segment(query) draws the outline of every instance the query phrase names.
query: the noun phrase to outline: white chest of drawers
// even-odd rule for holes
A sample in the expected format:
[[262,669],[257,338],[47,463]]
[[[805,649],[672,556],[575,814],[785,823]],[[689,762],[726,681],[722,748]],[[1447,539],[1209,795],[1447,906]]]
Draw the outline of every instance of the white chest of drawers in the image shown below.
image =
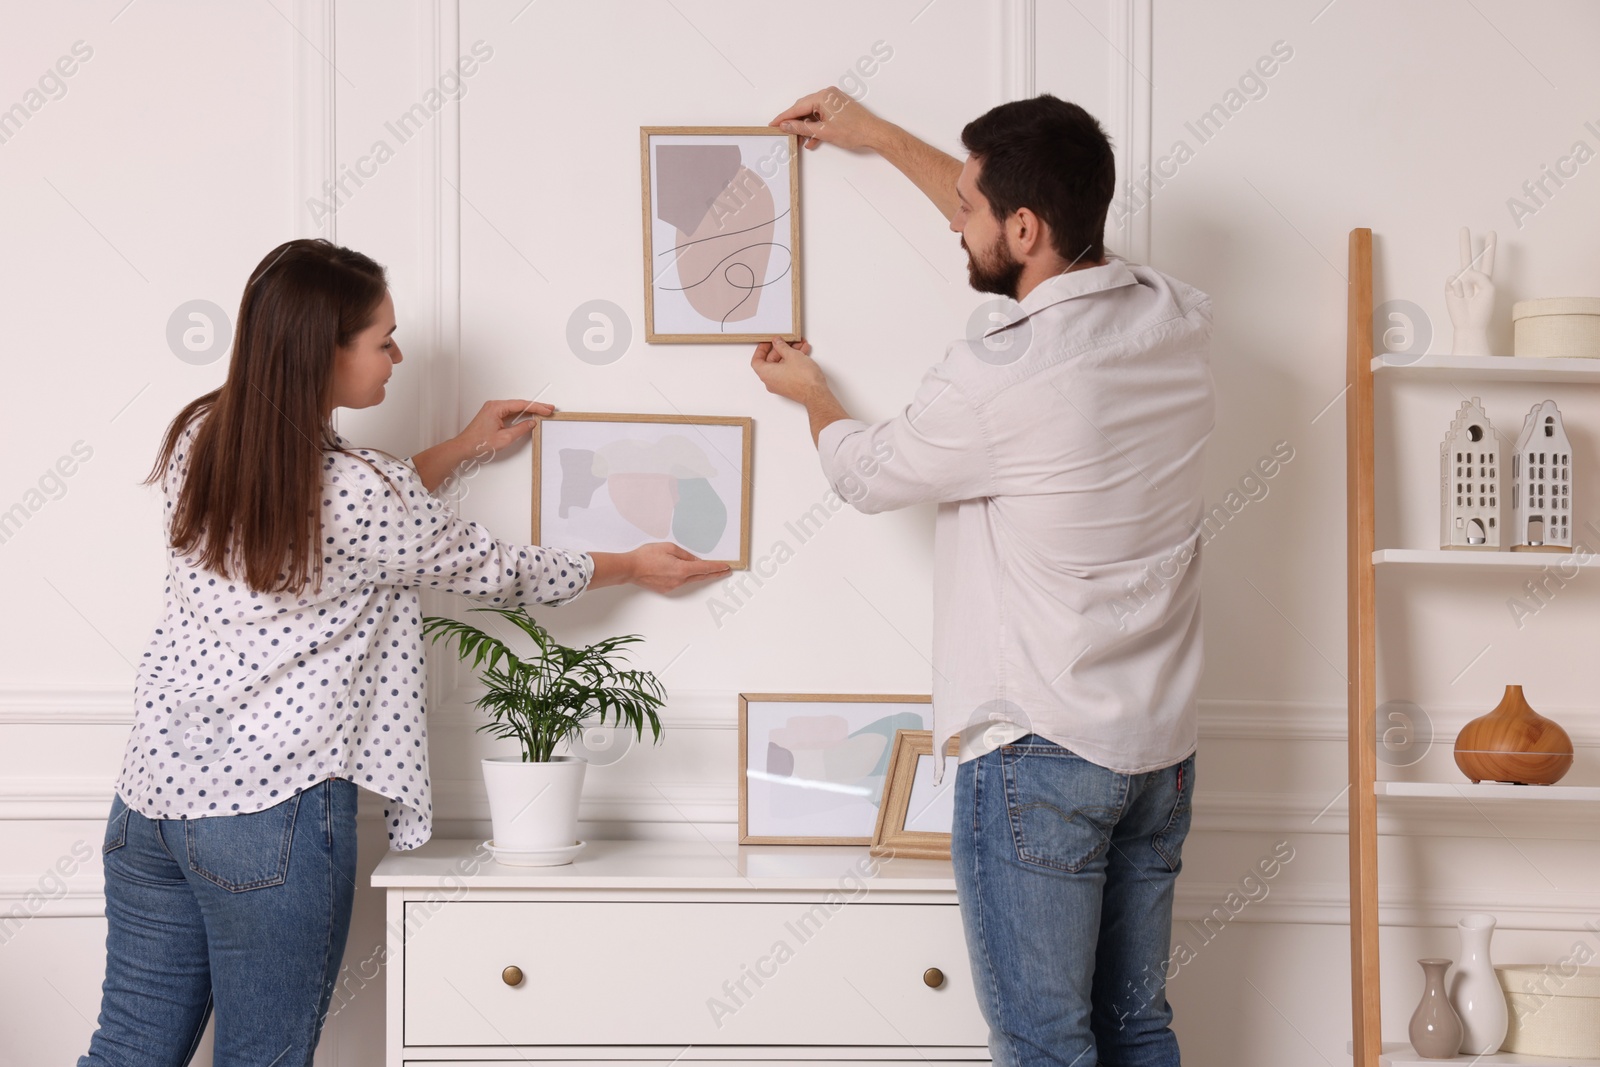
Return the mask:
[[372,877],[387,895],[387,1067],[485,1067],[498,1061],[591,1067],[757,1063],[767,1067],[912,1063],[988,1063],[987,1030],[975,1001],[950,866],[946,861],[872,858],[865,847],[751,846],[675,841],[591,841],[570,866],[525,869],[497,864],[479,842],[437,838],[416,851],[387,854]]

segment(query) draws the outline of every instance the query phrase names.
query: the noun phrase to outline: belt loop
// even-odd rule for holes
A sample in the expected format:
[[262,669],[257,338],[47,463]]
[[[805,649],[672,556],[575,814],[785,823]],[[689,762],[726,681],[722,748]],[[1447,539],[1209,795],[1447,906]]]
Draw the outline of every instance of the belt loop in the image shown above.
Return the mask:
[[1183,774],[1183,764],[1179,763],[1177,770],[1177,792],[1181,795],[1183,788],[1184,775]]

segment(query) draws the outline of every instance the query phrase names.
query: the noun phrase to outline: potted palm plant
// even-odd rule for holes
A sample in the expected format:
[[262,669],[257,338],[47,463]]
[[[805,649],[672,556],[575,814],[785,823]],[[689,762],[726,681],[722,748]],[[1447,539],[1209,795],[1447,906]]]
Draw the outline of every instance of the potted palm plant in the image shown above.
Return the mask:
[[533,653],[521,656],[502,640],[470,624],[447,617],[429,616],[424,619],[424,637],[454,645],[461,661],[471,663],[487,690],[472,703],[490,718],[476,729],[518,742],[517,755],[482,759],[494,836],[491,845],[498,861],[535,865],[568,863],[582,843],[575,840],[578,807],[587,761],[583,756],[553,754],[562,743],[578,738],[586,727],[607,724],[640,738],[647,721],[657,742],[661,731],[657,711],[664,704],[665,690],[652,672],[625,668],[626,647],[644,640],[639,634],[612,637],[581,648],[564,647],[520,606],[515,609],[473,608],[503,618],[533,641]]

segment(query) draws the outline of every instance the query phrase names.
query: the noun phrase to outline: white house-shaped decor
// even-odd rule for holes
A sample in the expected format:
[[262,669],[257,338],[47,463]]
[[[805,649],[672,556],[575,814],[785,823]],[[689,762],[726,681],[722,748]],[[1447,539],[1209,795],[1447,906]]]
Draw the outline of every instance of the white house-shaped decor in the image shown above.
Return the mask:
[[1501,464],[1501,443],[1481,406],[1479,397],[1463,402],[1441,446],[1441,525],[1440,542],[1442,548],[1498,549],[1500,545],[1498,470]]
[[1546,400],[1532,408],[1527,416],[1513,454],[1513,528],[1510,540],[1513,550],[1531,550],[1570,552],[1572,548],[1571,449],[1561,415],[1554,401]]

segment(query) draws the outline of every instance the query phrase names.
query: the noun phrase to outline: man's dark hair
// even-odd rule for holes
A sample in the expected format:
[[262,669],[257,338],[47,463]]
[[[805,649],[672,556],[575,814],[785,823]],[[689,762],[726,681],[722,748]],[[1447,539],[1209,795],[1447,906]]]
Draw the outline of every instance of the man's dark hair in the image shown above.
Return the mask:
[[1034,98],[1001,104],[966,125],[962,133],[962,145],[982,164],[976,184],[996,218],[1003,221],[1022,206],[1030,209],[1048,226],[1055,251],[1072,263],[1102,259],[1104,227],[1115,186],[1115,164],[1110,140],[1096,119],[1081,107],[1045,93]]

